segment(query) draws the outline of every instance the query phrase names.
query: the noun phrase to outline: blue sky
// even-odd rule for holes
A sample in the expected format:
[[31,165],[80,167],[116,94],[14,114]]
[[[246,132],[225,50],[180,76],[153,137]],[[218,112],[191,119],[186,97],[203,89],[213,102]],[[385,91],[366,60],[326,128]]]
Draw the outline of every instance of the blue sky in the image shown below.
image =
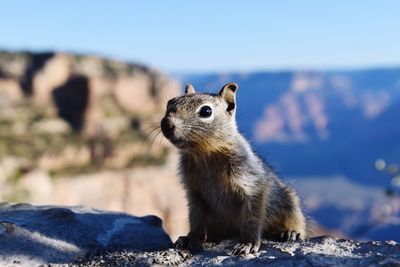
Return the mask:
[[400,66],[400,0],[334,0],[325,1],[317,0],[241,1],[213,0],[193,1],[113,1],[87,0],[83,1],[51,0],[34,1],[10,0],[0,3],[0,48],[7,49],[57,50],[97,54],[119,59],[145,63],[169,72],[252,71],[257,70],[359,68],[390,66]]

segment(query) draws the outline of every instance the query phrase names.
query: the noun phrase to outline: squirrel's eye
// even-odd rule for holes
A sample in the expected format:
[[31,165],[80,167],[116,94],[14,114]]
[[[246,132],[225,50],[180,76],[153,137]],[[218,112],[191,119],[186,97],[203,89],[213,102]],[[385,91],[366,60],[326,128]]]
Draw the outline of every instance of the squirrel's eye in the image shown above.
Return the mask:
[[199,117],[203,118],[207,118],[211,116],[212,115],[212,111],[211,107],[206,105],[206,106],[201,107],[201,108],[198,113]]

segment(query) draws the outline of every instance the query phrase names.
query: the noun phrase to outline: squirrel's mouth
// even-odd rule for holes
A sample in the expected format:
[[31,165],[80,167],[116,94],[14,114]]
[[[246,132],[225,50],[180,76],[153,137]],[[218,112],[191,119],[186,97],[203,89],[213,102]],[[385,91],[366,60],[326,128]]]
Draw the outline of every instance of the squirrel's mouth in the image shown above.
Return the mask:
[[179,149],[183,149],[188,148],[192,146],[192,143],[186,140],[177,138],[175,137],[172,137],[168,138],[171,143],[176,147]]
[[187,146],[188,142],[185,141],[185,140],[174,138],[170,138],[170,140],[169,138],[170,142],[178,148],[185,148],[183,147]]

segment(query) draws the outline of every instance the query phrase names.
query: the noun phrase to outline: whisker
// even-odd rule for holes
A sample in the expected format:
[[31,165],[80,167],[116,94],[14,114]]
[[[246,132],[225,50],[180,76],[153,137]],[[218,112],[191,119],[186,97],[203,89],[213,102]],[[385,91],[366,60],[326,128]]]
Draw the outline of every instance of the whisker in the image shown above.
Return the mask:
[[150,143],[148,148],[148,152],[151,150],[156,139],[161,132],[162,131],[160,131],[156,133],[152,139]]
[[154,128],[150,131],[150,132],[143,136],[143,141],[147,140],[154,132],[161,129],[161,128],[162,127],[158,126]]
[[[146,129],[141,131],[142,133],[140,137],[141,141],[142,141],[140,147],[140,151],[146,151],[146,152],[142,154],[149,156],[150,151],[155,139],[160,132],[161,132],[161,128],[159,124],[153,123],[149,123],[149,125]],[[152,137],[154,133],[155,133],[154,137]],[[158,130],[158,134],[157,132]]]
[[160,123],[158,122],[149,122],[145,125],[143,126],[146,127],[142,130],[146,130],[150,128],[159,127],[160,125]]
[[162,146],[163,136],[162,134],[160,139],[159,137],[159,149],[161,152]]

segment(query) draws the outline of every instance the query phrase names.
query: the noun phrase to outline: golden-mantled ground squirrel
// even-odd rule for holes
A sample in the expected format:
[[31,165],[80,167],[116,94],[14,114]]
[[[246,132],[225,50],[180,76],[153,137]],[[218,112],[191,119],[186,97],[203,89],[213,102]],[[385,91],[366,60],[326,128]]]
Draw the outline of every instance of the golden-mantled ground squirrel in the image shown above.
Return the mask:
[[182,183],[187,194],[189,210],[190,231],[187,236],[179,238],[175,244],[177,248],[190,250],[196,252],[202,249],[201,242],[208,241],[215,242],[225,239],[238,239],[240,243],[232,253],[237,254],[244,254],[253,253],[259,250],[261,237],[284,241],[293,241],[306,238],[306,221],[299,204],[299,200],[295,192],[281,181],[273,170],[255,154],[247,141],[238,131],[235,117],[237,84],[231,83],[224,86],[218,94],[196,93],[192,85],[188,84],[185,90],[185,95],[169,100],[165,116],[161,122],[161,128],[164,135],[180,152],[180,171]]

